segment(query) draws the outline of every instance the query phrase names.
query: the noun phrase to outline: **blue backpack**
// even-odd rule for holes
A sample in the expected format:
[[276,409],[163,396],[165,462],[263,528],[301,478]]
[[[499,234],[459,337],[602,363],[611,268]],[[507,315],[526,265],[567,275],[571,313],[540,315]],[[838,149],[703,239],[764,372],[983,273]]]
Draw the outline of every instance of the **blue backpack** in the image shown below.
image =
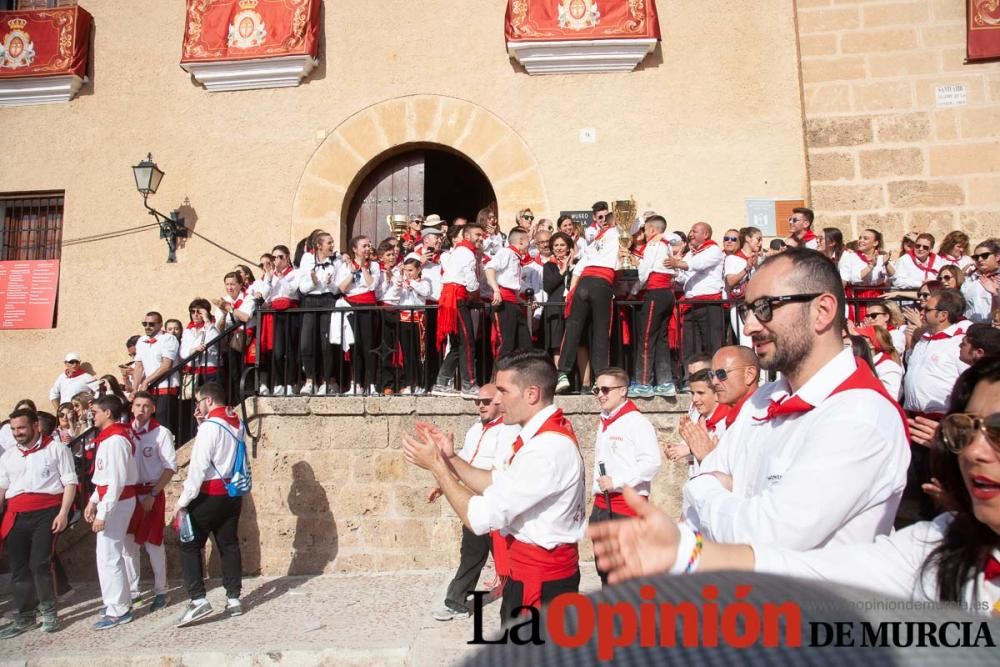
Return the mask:
[[252,488],[252,476],[251,469],[244,440],[238,437],[238,434],[227,426],[217,421],[207,419],[202,424],[214,424],[225,431],[235,439],[237,443],[236,454],[232,472],[228,477],[222,474],[212,461],[212,467],[224,482],[229,497],[240,497],[250,492]]

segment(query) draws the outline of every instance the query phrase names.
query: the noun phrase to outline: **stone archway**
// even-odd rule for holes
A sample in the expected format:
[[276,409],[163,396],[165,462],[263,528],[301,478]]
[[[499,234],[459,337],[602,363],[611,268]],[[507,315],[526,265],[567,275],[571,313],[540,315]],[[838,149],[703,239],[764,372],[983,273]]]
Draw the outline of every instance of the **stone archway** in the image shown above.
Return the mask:
[[501,226],[510,227],[518,210],[527,207],[540,211],[549,210],[547,195],[538,165],[529,146],[509,125],[484,108],[460,99],[434,95],[415,95],[385,101],[367,108],[350,117],[332,131],[310,159],[300,180],[293,203],[290,241],[295,242],[316,228],[324,228],[338,238],[343,237],[342,221],[346,219],[351,196],[360,183],[385,154],[408,144],[435,144],[449,147],[472,161],[488,179],[496,195]]

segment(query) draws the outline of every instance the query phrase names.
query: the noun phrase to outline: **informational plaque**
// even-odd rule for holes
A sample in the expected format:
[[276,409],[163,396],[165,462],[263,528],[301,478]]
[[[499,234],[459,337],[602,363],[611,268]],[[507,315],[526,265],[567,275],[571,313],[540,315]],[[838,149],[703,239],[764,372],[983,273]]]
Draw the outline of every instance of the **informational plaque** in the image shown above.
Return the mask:
[[0,261],[0,330],[29,329],[47,329],[53,326],[54,311],[58,290],[60,264],[59,260],[30,260],[26,261]]
[[568,216],[582,229],[586,228],[592,221],[592,209],[585,209],[587,210],[565,211],[561,211],[559,217]]

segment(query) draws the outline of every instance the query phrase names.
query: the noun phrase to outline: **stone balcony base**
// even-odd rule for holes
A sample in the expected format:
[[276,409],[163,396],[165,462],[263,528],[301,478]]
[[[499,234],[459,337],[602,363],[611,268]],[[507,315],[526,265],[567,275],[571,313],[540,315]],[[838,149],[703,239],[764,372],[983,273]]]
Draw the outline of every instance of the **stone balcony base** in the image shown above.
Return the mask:
[[45,77],[29,77],[18,79],[0,79],[0,106],[19,106],[64,103],[69,102],[78,92],[86,79],[73,75]]
[[222,92],[242,90],[289,87],[296,87],[310,73],[317,63],[313,57],[306,55],[238,61],[204,62],[187,62],[180,65],[210,92]]
[[655,47],[657,39],[638,39],[579,40],[550,42],[534,41],[507,42],[509,56],[519,62],[531,75],[609,72],[631,72]]

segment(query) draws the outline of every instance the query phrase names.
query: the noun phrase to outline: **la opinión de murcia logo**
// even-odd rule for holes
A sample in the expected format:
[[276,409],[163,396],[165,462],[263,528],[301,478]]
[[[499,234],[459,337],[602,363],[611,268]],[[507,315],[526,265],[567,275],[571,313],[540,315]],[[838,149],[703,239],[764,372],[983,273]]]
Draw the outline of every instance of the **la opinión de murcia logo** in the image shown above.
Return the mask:
[[637,605],[623,601],[612,603],[594,601],[579,593],[567,593],[556,597],[546,608],[544,619],[536,608],[524,606],[514,609],[519,619],[508,625],[499,637],[488,639],[483,634],[483,606],[490,596],[490,591],[474,591],[474,623],[472,645],[506,644],[539,645],[552,641],[562,648],[577,648],[596,641],[598,659],[604,661],[613,660],[617,649],[636,645],[642,648],[675,647],[687,648],[727,646],[733,648],[782,647],[996,647],[988,623],[984,621],[936,622],[885,621],[803,622],[800,604],[789,600],[756,604],[746,601],[752,590],[751,585],[737,585],[734,590],[734,602],[718,604],[719,590],[716,585],[705,585],[701,591],[701,601],[658,602],[656,588],[647,585],[640,588],[641,602]]

